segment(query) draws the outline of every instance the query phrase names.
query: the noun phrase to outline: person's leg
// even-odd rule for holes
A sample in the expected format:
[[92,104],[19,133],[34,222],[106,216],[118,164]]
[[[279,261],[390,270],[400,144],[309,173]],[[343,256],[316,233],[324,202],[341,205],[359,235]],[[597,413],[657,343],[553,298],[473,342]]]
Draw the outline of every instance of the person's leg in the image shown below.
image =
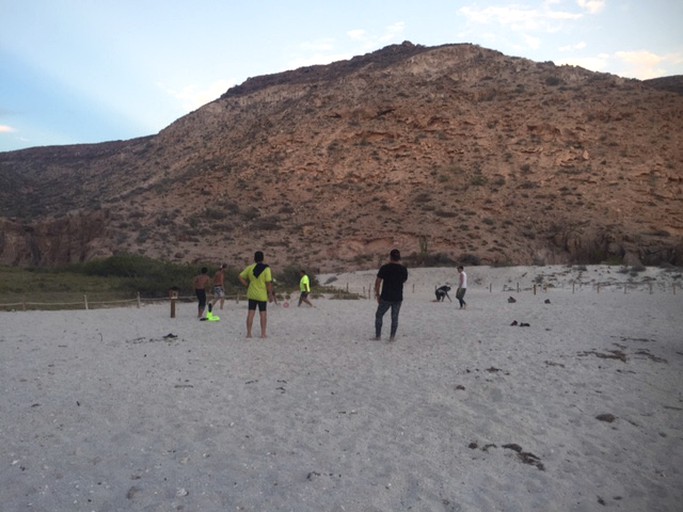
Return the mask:
[[466,293],[466,289],[464,288],[463,287],[461,299],[462,307],[466,309],[467,304],[464,299],[464,297]]
[[259,310],[260,322],[261,334],[261,338],[267,338],[267,311],[265,310],[261,310],[260,312]]
[[198,298],[198,318],[202,318],[203,313],[205,308],[206,308],[206,299],[207,301],[206,292],[203,290],[196,290],[196,294]]
[[391,304],[391,324],[390,337],[390,341],[394,340],[396,335],[398,326],[399,314],[401,306],[401,302],[396,302]]
[[375,329],[376,339],[381,339],[381,333],[383,322],[383,317],[392,304],[384,301],[380,301],[377,308],[375,318]]
[[247,330],[247,338],[251,338],[252,336],[252,330],[253,322],[256,310],[254,309],[249,309],[248,312],[246,324]]

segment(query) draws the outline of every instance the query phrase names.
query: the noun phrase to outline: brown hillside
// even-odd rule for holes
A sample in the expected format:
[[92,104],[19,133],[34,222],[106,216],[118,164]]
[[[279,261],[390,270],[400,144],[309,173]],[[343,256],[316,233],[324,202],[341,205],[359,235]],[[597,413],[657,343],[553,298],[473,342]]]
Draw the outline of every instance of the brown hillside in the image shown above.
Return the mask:
[[263,249],[272,264],[298,263],[322,270],[375,266],[393,245],[419,257],[441,253],[441,260],[503,264],[620,261],[630,264],[683,263],[683,96],[642,82],[551,63],[537,63],[467,44],[428,48],[404,42],[351,60],[250,79],[152,137],[101,144],[39,148],[0,154],[0,262],[18,265],[49,265],[106,256],[120,250],[180,261],[223,261],[240,266],[257,249]]

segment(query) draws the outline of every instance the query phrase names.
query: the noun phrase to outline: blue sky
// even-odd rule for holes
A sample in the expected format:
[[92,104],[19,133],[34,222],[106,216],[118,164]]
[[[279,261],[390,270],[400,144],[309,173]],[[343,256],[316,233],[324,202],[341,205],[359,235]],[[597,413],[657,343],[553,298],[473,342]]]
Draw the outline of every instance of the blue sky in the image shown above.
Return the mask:
[[588,69],[641,79],[683,74],[683,0],[521,0],[514,2],[491,0],[279,0],[0,0],[0,151],[39,146],[123,140],[157,133],[176,119],[219,97],[223,92],[251,77],[346,59],[406,40],[427,46],[466,42],[533,60],[578,65]]

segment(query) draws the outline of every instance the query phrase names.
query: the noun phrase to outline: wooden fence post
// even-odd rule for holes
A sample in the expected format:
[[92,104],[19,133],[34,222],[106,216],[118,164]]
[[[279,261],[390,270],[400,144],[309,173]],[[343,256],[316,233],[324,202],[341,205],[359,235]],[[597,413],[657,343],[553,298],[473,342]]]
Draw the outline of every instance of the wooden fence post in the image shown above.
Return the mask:
[[172,288],[169,290],[170,306],[170,318],[176,318],[176,302],[179,296],[179,290],[176,288]]
[[84,300],[85,310],[88,310],[89,308],[88,304],[87,295],[84,294],[83,296]]

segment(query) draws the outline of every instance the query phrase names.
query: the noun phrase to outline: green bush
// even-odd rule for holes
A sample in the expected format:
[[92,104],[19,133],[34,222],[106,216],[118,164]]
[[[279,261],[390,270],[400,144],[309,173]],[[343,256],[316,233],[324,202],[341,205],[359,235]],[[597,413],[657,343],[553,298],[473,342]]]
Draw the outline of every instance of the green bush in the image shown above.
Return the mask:
[[[206,267],[212,277],[218,268],[209,264],[198,264],[191,266],[187,264],[180,264],[153,259],[145,256],[123,253],[101,260],[94,260],[86,263],[69,265],[63,271],[107,278],[120,278],[119,288],[133,293],[140,292],[143,297],[165,297],[171,287],[178,288],[182,295],[193,293],[192,280],[195,275],[199,274],[201,267]],[[238,287],[237,271],[233,269],[226,269],[225,285],[227,294],[232,289]]]

